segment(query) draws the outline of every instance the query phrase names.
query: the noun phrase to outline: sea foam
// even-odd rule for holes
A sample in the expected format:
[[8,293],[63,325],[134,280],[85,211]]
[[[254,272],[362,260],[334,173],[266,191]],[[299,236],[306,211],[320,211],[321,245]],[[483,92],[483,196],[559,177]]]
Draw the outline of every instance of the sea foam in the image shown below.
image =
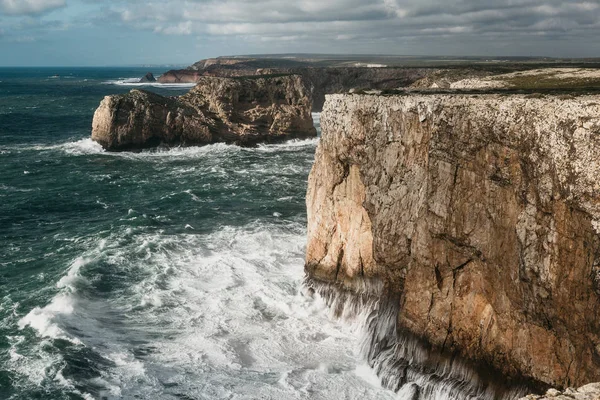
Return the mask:
[[139,82],[139,78],[120,78],[122,79],[110,80],[103,82],[105,84],[121,86],[136,87],[152,87],[170,89],[178,89],[191,88],[197,85],[195,83],[171,83],[149,82]]

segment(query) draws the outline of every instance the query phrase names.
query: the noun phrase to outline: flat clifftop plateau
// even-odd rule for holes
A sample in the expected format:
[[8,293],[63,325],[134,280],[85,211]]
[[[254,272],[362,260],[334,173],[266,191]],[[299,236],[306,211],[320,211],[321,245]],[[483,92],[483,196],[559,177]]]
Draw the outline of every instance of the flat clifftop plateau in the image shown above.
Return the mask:
[[[459,357],[491,376],[501,376],[508,381],[525,381],[538,388],[576,386],[600,380],[600,178],[600,96],[534,98],[524,95],[469,95],[447,94],[378,96],[377,95],[328,95],[321,118],[322,135],[310,176],[307,195],[308,231],[306,270],[309,280],[321,288],[324,284],[347,293],[392,298],[397,309],[395,331],[400,336],[416,337],[430,355],[447,355],[450,364]],[[411,352],[393,355],[406,362]],[[409,384],[409,374],[404,373],[402,384]],[[425,365],[420,371],[436,368]]]
[[182,97],[165,97],[152,93],[135,89],[125,95],[105,96],[94,115],[92,126],[92,138],[108,150],[119,150],[136,149],[161,145],[192,145],[224,142],[244,145],[316,136],[311,114],[311,101],[308,90],[299,76],[281,76],[252,79],[241,79],[206,77],[199,78],[196,86]]
[[555,67],[527,69],[518,70],[506,73],[492,73],[488,71],[480,71],[473,73],[467,70],[459,70],[445,69],[439,70],[413,83],[410,87],[420,89],[439,89],[480,90],[526,90],[530,91],[543,90],[561,90],[578,93],[584,90],[593,90],[597,91],[600,87],[600,68],[564,67],[559,68]]

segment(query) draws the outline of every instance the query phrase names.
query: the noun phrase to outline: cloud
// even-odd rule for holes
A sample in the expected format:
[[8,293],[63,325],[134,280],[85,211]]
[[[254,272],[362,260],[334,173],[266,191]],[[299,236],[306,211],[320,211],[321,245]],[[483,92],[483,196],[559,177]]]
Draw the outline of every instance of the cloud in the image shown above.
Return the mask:
[[11,15],[33,15],[48,12],[58,8],[61,8],[67,6],[65,0],[0,0],[0,10],[6,14]]
[[[92,28],[105,32],[119,33],[119,40],[128,41],[130,37],[151,36],[166,43],[177,43],[179,37],[187,43],[202,42],[212,55],[234,52],[313,52],[464,55],[512,55],[595,56],[600,53],[600,0],[347,0],[69,0],[66,8],[51,14],[71,30]],[[29,18],[44,22],[49,19],[43,13],[65,5],[66,0],[0,0],[0,10],[21,17],[8,19],[11,25],[4,25],[5,36],[28,36],[43,37],[44,33],[60,27],[42,26],[33,31],[16,20]]]
[[391,40],[412,37],[467,37],[476,38],[485,35],[513,36],[520,41],[525,36],[538,36],[563,34],[570,36],[584,35],[588,36],[600,33],[600,6],[596,1],[528,0],[456,0],[450,2],[439,0],[299,0],[292,2],[285,0],[166,0],[160,1],[114,0],[108,9],[114,14],[120,16],[121,23],[136,29],[146,29],[169,35],[212,35],[228,37],[237,36],[263,41],[268,38],[286,37],[288,42],[293,37],[336,41],[347,38],[356,38],[360,40]]

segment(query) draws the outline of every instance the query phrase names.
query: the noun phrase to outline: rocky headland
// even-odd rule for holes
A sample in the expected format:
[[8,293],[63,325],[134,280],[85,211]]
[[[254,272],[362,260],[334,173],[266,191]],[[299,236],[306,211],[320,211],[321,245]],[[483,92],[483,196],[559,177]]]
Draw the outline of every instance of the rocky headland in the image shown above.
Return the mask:
[[185,69],[167,71],[157,79],[159,83],[196,83],[204,76],[235,77],[268,75],[277,74],[291,74],[300,75],[309,88],[313,103],[313,111],[321,111],[325,98],[325,94],[338,93],[344,93],[351,89],[375,89],[382,90],[408,86],[432,73],[435,69],[423,67],[388,67],[384,65],[380,67],[369,67],[370,64],[350,63],[338,63],[325,65],[321,62],[301,61],[290,59],[223,58],[202,60]]
[[125,150],[138,149],[160,145],[193,145],[223,142],[244,145],[251,145],[262,142],[274,142],[288,139],[314,137],[316,133],[311,116],[311,99],[309,91],[299,75],[280,76],[237,79],[233,78],[202,77],[197,80],[198,84],[185,95],[178,97],[166,97],[146,91],[135,89],[126,94],[106,96],[101,102],[94,115],[92,126],[92,138],[108,150]]
[[286,68],[226,68],[219,64],[212,64],[205,70],[172,70],[165,73],[158,78],[158,83],[196,83],[206,76],[236,77],[281,74],[293,74],[301,76],[309,88],[313,103],[313,111],[321,111],[324,103],[326,94],[337,93],[343,93],[355,88],[364,89],[375,89],[382,90],[408,86],[429,74],[432,70],[425,68],[379,68],[357,67],[326,67],[320,68],[316,67]]
[[576,96],[423,94],[389,95],[328,95],[321,118],[322,135],[307,189],[308,239],[306,260],[307,286],[322,295],[338,315],[366,314],[367,341],[362,352],[387,387],[417,399],[515,399],[528,392],[542,393],[551,386],[560,389],[600,381],[600,179],[600,103],[597,96]]
[[543,59],[496,60],[486,59],[417,58],[382,56],[348,56],[283,55],[270,57],[252,56],[221,57],[199,61],[184,69],[168,71],[158,78],[158,83],[194,83],[204,76],[236,77],[278,74],[296,74],[302,76],[310,90],[313,102],[313,111],[321,111],[327,94],[346,93],[350,90],[365,91],[377,90],[386,91],[402,88],[413,90],[432,90],[447,89],[470,90],[501,90],[578,89],[593,88],[600,90],[599,65],[595,62],[579,62]]

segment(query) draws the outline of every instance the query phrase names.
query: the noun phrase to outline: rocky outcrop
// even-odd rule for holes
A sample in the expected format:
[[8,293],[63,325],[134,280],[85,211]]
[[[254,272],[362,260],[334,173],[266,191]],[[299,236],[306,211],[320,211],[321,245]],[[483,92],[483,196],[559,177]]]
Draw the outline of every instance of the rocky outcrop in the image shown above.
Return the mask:
[[95,113],[92,125],[92,138],[108,150],[125,150],[156,146],[160,144],[173,145],[190,145],[223,142],[245,145],[317,136],[312,122],[310,96],[300,76],[281,76],[267,78],[241,79],[202,77],[193,89],[182,97],[166,97],[140,90],[133,90],[127,94],[107,96],[103,99]]
[[[322,135],[309,181],[307,197],[308,233],[306,268],[309,286],[332,299],[331,291],[359,299],[372,298],[378,304],[391,304],[393,328],[374,330],[373,347],[367,352],[370,365],[379,367],[382,356],[396,373],[387,372],[386,378],[400,376],[391,387],[397,389],[416,382],[422,388],[426,371],[430,381],[447,377],[462,387],[453,398],[517,398],[483,391],[494,381],[505,387],[518,382],[540,391],[550,386],[561,388],[600,380],[600,99],[592,96],[571,97],[512,95],[412,95],[388,96],[354,95],[329,95],[321,117]],[[390,333],[398,338],[381,339]]]
[[402,67],[394,68],[342,67],[327,67],[297,66],[293,65],[287,66],[267,67],[272,64],[251,64],[239,62],[223,63],[217,63],[206,61],[195,65],[195,69],[173,70],[166,72],[157,79],[159,83],[196,83],[205,76],[235,77],[280,74],[293,74],[300,75],[309,88],[312,98],[314,111],[321,111],[325,100],[325,94],[347,92],[351,89],[393,89],[407,86],[433,72],[430,68],[406,68]]
[[160,83],[170,83],[168,84],[177,83],[195,83],[199,82],[200,78],[204,75],[196,71],[186,70],[170,70],[161,75],[157,80]]
[[568,388],[563,392],[553,389],[548,390],[545,395],[530,395],[522,398],[521,400],[600,400],[600,383],[592,383],[576,389]]
[[140,79],[139,83],[147,83],[156,82],[156,80],[152,73],[150,72],[148,72]]

